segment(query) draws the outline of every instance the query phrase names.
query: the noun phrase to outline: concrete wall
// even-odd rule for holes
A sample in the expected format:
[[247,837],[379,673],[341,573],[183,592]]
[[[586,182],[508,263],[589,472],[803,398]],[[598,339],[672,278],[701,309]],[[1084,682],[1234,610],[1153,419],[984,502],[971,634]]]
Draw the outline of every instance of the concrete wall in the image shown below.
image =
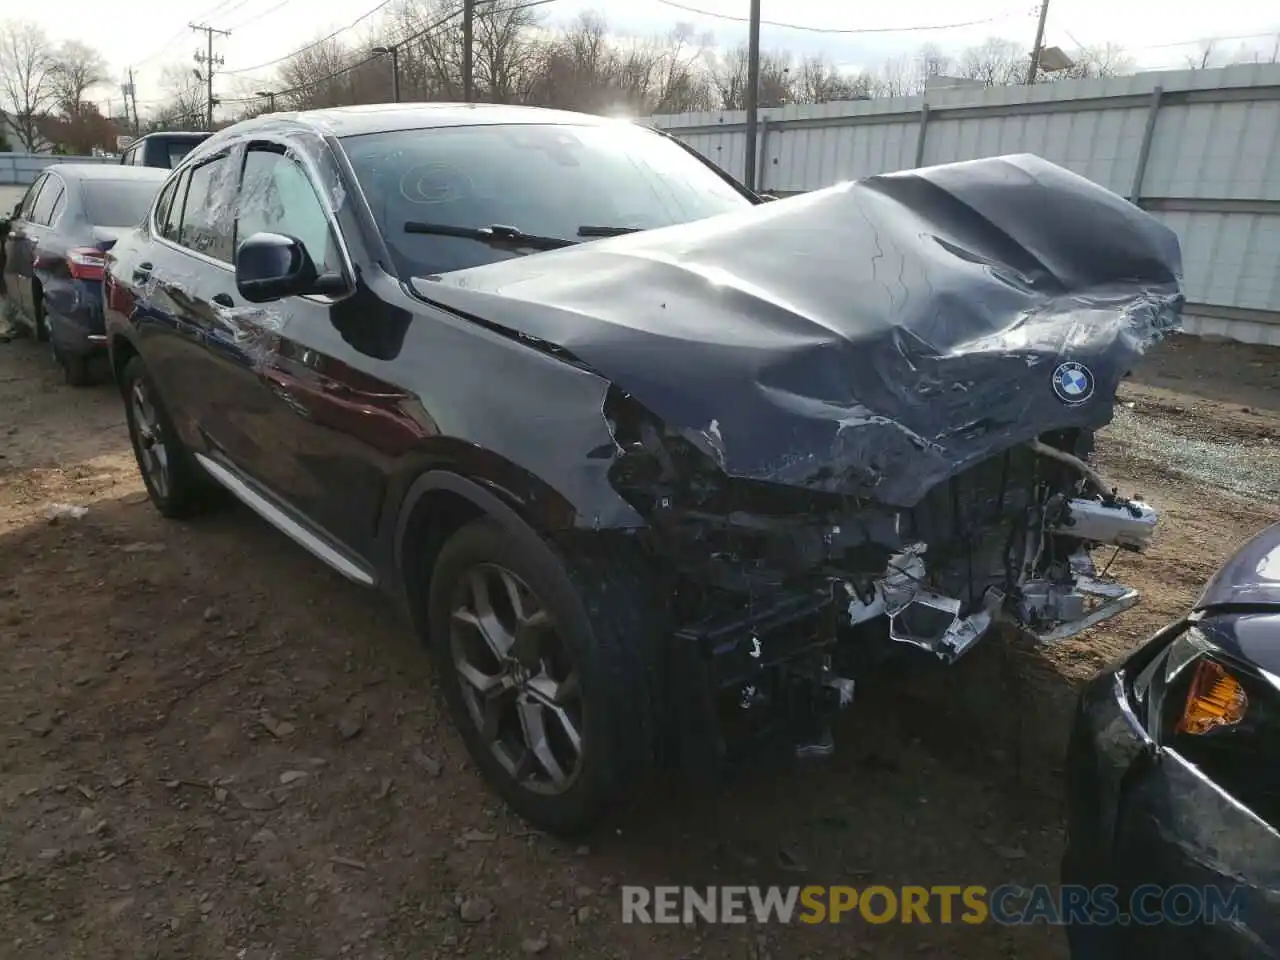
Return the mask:
[[[1183,245],[1188,331],[1280,345],[1280,65],[1261,63],[1213,70],[1148,73],[1128,77],[1002,88],[930,90],[918,97],[762,109],[757,148],[758,189],[781,194],[810,190],[893,170],[1020,152],[1035,153],[1091,179],[1151,211],[1178,233]],[[736,176],[744,175],[745,115],[742,110],[652,117],[653,125],[666,129]]]
[[117,158],[86,156],[58,156],[43,154],[9,153],[0,152],[0,186],[26,186],[33,182],[41,171],[46,167],[61,162],[90,163],[113,163],[118,162]]

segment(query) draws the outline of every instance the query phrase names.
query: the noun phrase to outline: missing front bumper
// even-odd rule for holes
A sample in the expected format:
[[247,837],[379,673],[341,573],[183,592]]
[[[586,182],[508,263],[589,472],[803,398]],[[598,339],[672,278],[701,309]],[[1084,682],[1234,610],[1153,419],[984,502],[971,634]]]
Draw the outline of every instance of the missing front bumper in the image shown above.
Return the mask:
[[1097,498],[1070,500],[1057,524],[1041,532],[1067,543],[1078,541],[1078,550],[1065,562],[1031,577],[1025,575],[1008,594],[994,587],[987,589],[979,608],[962,617],[963,601],[931,590],[924,558],[928,545],[917,544],[891,558],[883,577],[873,583],[870,594],[860,596],[852,585],[845,585],[851,598],[846,611],[853,626],[883,616],[888,618],[890,639],[926,650],[946,662],[954,662],[980,640],[996,622],[1007,622],[1043,642],[1057,642],[1075,636],[1102,623],[1135,605],[1141,596],[1137,590],[1097,576],[1088,548],[1107,545],[1138,551],[1149,543],[1159,518],[1155,510],[1143,502]]

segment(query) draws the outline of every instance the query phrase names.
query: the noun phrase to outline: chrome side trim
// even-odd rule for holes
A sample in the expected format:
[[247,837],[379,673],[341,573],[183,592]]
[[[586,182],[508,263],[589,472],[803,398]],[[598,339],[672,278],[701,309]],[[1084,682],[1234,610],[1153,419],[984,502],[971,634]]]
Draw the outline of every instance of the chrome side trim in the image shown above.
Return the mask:
[[371,574],[342,555],[273,505],[228,469],[203,454],[195,453],[195,457],[201,466],[216,480],[251,509],[301,546],[348,579],[365,586],[374,586],[375,580]]
[[86,338],[88,342],[97,343],[103,343],[107,342],[107,338],[105,335],[97,334],[89,334]]

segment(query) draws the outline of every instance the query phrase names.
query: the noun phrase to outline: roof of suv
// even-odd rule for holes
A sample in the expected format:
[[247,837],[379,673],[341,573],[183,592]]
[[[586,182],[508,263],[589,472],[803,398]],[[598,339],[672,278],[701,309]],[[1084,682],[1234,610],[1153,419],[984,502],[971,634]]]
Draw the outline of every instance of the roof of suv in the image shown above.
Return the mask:
[[165,179],[170,173],[169,169],[124,165],[112,162],[104,163],[73,163],[55,163],[47,167],[46,171],[81,180],[112,181],[132,180],[143,181],[157,181]]
[[442,103],[386,103],[321,109],[301,112],[268,114],[240,123],[229,129],[242,130],[271,127],[284,122],[292,122],[339,137],[432,127],[513,124],[555,124],[604,125],[619,121],[588,114],[533,107],[492,104]]
[[177,140],[193,140],[197,141],[205,139],[213,135],[209,132],[205,131],[154,131],[143,136],[134,141],[136,143],[148,139],[154,139],[163,138]]

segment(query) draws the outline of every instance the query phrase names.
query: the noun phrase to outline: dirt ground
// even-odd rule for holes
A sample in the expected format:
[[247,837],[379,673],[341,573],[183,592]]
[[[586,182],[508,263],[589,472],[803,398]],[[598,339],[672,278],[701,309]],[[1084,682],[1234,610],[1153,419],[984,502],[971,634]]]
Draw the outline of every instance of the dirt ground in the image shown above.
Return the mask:
[[[1101,467],[1122,489],[1139,491],[1165,512],[1158,539],[1147,557],[1116,564],[1146,595],[1140,606],[1097,631],[1049,650],[1018,651],[992,637],[954,667],[864,686],[839,731],[837,756],[822,766],[751,772],[716,795],[694,795],[674,783],[638,799],[621,827],[575,847],[533,833],[500,806],[479,780],[436,702],[427,658],[377,598],[338,577],[245,509],[234,508],[189,525],[166,522],[147,504],[128,445],[120,401],[111,388],[67,389],[38,345],[16,340],[0,350],[0,958],[383,958],[569,956],[655,958],[1064,957],[1061,932],[1045,927],[866,925],[798,927],[623,925],[619,884],[1053,884],[1062,845],[1061,754],[1073,693],[1083,679],[1186,607],[1206,577],[1241,540],[1280,516],[1280,508],[1208,487],[1131,446],[1117,427],[1100,444]],[[1197,440],[1260,450],[1280,440],[1280,352],[1180,338],[1157,352],[1123,394],[1129,432],[1150,423]],[[88,507],[83,518],[46,518],[54,503]]]

